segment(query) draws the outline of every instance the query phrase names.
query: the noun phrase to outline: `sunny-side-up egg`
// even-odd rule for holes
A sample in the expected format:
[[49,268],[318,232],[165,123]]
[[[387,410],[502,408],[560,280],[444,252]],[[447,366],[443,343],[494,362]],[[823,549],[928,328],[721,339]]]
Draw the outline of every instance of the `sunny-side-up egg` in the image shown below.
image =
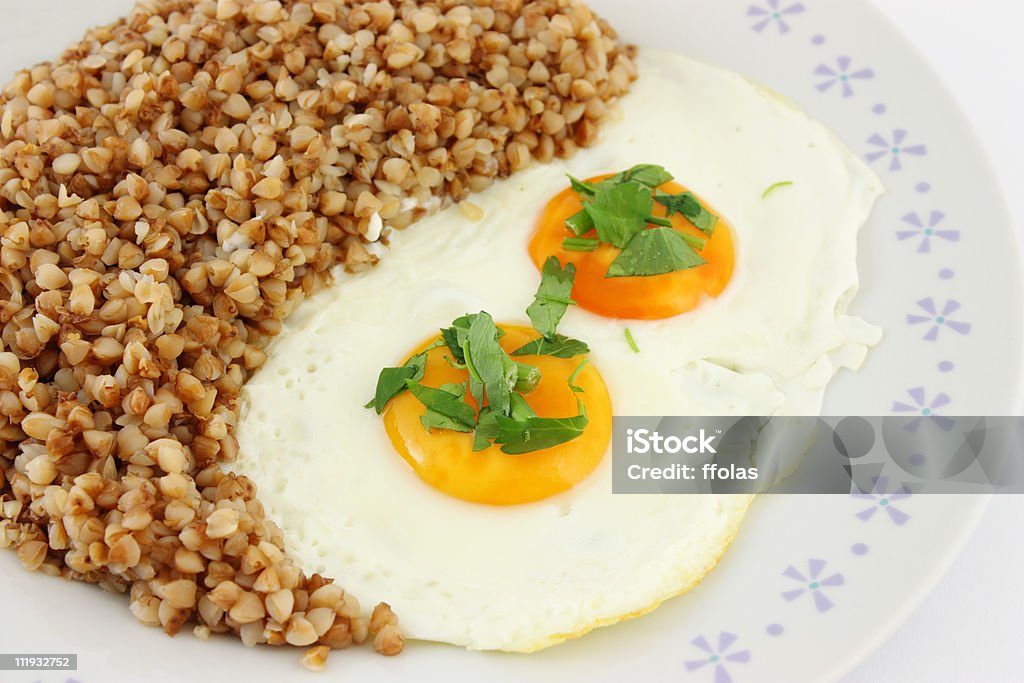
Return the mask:
[[[288,548],[307,569],[331,575],[368,605],[383,599],[394,607],[406,636],[480,649],[531,651],[647,611],[692,587],[715,565],[735,534],[750,501],[744,496],[611,494],[610,415],[816,414],[829,380],[841,365],[856,368],[880,331],[844,313],[858,283],[855,240],[882,188],[878,179],[825,128],[774,95],[734,73],[669,53],[645,50],[639,56],[640,77],[599,145],[564,161],[529,168],[472,199],[485,214],[475,223],[454,207],[395,234],[379,266],[359,275],[340,275],[336,286],[301,303],[270,348],[269,361],[245,387],[236,470],[254,479],[271,517],[284,528]],[[362,406],[372,397],[380,369],[400,365],[463,314],[486,310],[507,330],[502,342],[508,351],[534,334],[524,311],[539,287],[538,267],[550,254],[577,264],[576,306],[570,308],[558,331],[590,344],[590,364],[578,377],[591,419],[581,438],[548,450],[511,457],[496,449],[471,453],[471,435],[423,428],[418,419],[424,410],[408,392],[395,399],[382,417]],[[709,264],[686,271],[652,277],[606,278],[608,247],[586,252],[563,252],[564,219],[580,207],[565,177],[596,178],[641,163],[661,164],[722,219],[702,253]],[[576,401],[566,382],[579,360],[530,357],[521,359],[542,367],[542,384],[526,397],[542,417],[574,416]],[[438,349],[431,351],[422,383],[432,386],[464,379]],[[692,231],[677,215],[675,228]],[[624,336],[628,326],[638,353]]]

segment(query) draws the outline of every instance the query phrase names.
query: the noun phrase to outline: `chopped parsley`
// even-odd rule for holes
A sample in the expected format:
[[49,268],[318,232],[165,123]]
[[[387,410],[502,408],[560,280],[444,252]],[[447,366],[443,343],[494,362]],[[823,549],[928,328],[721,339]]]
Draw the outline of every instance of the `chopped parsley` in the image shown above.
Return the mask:
[[[532,392],[540,382],[542,374],[538,367],[519,362],[515,363],[517,373],[514,388],[518,394],[526,394]],[[513,402],[516,396],[514,393],[511,398]]]
[[528,307],[526,312],[534,328],[541,334],[541,338],[528,343],[512,352],[512,356],[536,355],[549,355],[562,358],[568,358],[589,353],[586,343],[557,334],[557,327],[570,305],[577,304],[571,298],[576,270],[574,265],[570,263],[563,268],[557,257],[551,256],[544,263],[541,274],[541,281],[533,303]]
[[770,195],[776,190],[781,188],[790,186],[794,185],[794,181],[782,181],[774,183],[770,186],[764,191],[762,195],[762,199],[766,198]]
[[589,359],[584,359],[577,367],[568,379],[568,384],[570,389],[577,394],[584,393],[583,389],[575,384],[579,376],[587,365],[589,364]]
[[550,448],[572,440],[581,436],[588,422],[581,400],[579,404],[581,412],[577,416],[566,418],[552,418],[530,417],[518,420],[500,415],[496,416],[497,433],[493,443],[502,445],[502,452],[511,455],[517,455]]
[[[447,346],[451,354],[451,358],[454,365],[459,366],[465,366],[465,361],[462,348],[471,326],[474,321],[479,314],[468,314],[458,318],[452,322],[452,326],[441,330],[443,344]],[[505,334],[499,329],[499,338]],[[437,342],[438,346],[442,344],[441,342]]]
[[571,358],[589,353],[589,348],[586,343],[558,334],[556,334],[549,338],[541,337],[536,340],[529,342],[512,353],[514,357],[529,355],[546,355],[561,358]]
[[594,229],[594,224],[588,212],[584,208],[566,220],[566,226],[575,236],[581,236]]
[[585,406],[579,394],[584,391],[574,383],[588,362],[585,358],[569,377],[567,382],[570,389],[577,394],[577,416],[565,418],[539,418],[526,404],[527,411],[517,417],[514,410],[511,417],[495,416],[495,432],[494,443],[502,445],[502,452],[512,455],[522,454],[553,447],[577,438],[582,434],[589,421],[586,412]]
[[652,189],[654,189],[665,183],[672,181],[673,177],[667,170],[660,166],[651,164],[640,164],[620,173],[614,175],[602,182],[614,184],[629,183],[629,182],[638,183]]
[[622,251],[609,267],[606,277],[639,276],[652,276],[684,270],[708,263],[691,246],[682,233],[668,227],[656,227],[637,234]]
[[600,240],[595,238],[568,237],[563,240],[562,247],[568,251],[583,251],[587,252],[596,250],[600,244]]
[[655,201],[666,207],[668,216],[678,213],[682,215],[708,237],[712,236],[719,218],[706,209],[692,193],[686,192],[675,195],[659,192],[655,192]]
[[[712,236],[719,219],[712,213],[690,192],[671,194],[658,189],[674,177],[660,165],[640,164],[596,183],[591,183],[569,176],[571,187],[580,197],[584,208],[565,221],[569,234],[561,244],[566,251],[594,251],[602,242],[622,250],[609,268],[605,277],[646,277],[695,268],[708,263],[697,252],[704,248],[706,241],[673,229],[671,217],[678,212],[708,237]],[[667,215],[663,218],[652,214],[656,202],[664,207]]]
[[[540,286],[527,312],[533,326],[541,336],[508,355],[499,342],[504,334],[487,312],[463,315],[441,330],[441,339],[397,368],[385,368],[380,374],[374,399],[366,405],[381,414],[391,400],[406,390],[426,408],[420,422],[427,431],[438,429],[473,434],[473,451],[480,451],[497,444],[505,454],[519,455],[556,446],[579,437],[588,423],[585,406],[578,394],[582,391],[575,383],[587,360],[583,359],[568,381],[569,388],[577,394],[577,415],[554,418],[539,417],[530,405],[527,397],[541,381],[541,370],[536,366],[515,360],[512,356],[547,355],[562,358],[584,356],[590,351],[586,344],[557,333],[557,327],[570,305],[576,304],[571,298],[576,269],[571,263],[563,267],[556,256],[544,263]],[[423,384],[428,351],[447,346],[446,358],[452,366],[467,371],[468,379],[462,383],[430,387]],[[479,410],[466,401],[468,395],[473,398]]]
[[489,314],[482,312],[475,316],[462,347],[463,354],[470,377],[469,382],[469,391],[479,405],[484,405],[485,399],[494,410],[500,412],[508,412],[512,393],[518,380],[518,370],[515,362],[504,352],[499,342],[500,337],[498,328]]
[[410,357],[403,366],[396,368],[386,368],[380,372],[374,398],[365,407],[374,408],[377,414],[381,414],[388,403],[392,399],[406,390],[408,381],[417,381],[422,378],[425,370],[428,351],[440,347],[441,343],[435,343],[423,351]]
[[582,196],[588,196],[592,197],[597,191],[597,186],[580,180],[571,175],[568,175],[572,189],[578,194]]
[[638,354],[640,353],[640,349],[634,338],[630,329],[627,326],[624,330],[624,335],[627,342],[629,346],[634,353]]
[[576,305],[571,297],[576,270],[574,265],[570,263],[563,268],[557,257],[552,256],[547,259],[543,266],[541,274],[542,279],[534,300],[527,309],[527,314],[534,328],[546,338],[551,338],[569,305]]
[[604,242],[623,249],[635,235],[644,230],[653,209],[654,201],[650,189],[638,183],[627,182],[602,189],[590,199],[583,201],[585,209],[594,222],[598,238]]
[[435,428],[463,432],[472,432],[476,421],[475,410],[465,402],[466,384],[446,384],[438,388],[431,388],[413,380],[407,380],[406,384],[413,396],[428,408],[420,421],[428,431]]

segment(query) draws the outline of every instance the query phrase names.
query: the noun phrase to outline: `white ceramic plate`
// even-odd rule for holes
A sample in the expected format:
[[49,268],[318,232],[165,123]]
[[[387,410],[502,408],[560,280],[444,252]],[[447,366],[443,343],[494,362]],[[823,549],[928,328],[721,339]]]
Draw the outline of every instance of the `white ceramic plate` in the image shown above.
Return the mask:
[[[773,87],[834,128],[853,150],[864,155],[890,188],[862,235],[862,289],[851,310],[886,328],[886,337],[860,373],[839,376],[826,398],[827,413],[886,414],[894,411],[957,414],[1013,414],[1021,406],[1021,314],[1017,246],[995,179],[957,105],[909,44],[865,0],[593,0],[593,4],[634,43],[680,51],[729,66]],[[800,496],[763,498],[755,504],[739,537],[718,568],[696,590],[649,615],[536,654],[523,656],[470,653],[446,646],[412,643],[400,658],[386,659],[362,650],[334,654],[323,678],[345,680],[549,681],[646,679],[702,683],[831,681],[843,675],[891,633],[934,585],[974,526],[987,500],[971,496],[899,498],[882,493],[870,498]],[[11,553],[2,553],[0,571],[5,578],[0,643],[3,652],[78,652],[80,671],[73,673],[2,674],[2,680],[55,682],[170,681],[229,677],[237,681],[312,678],[298,664],[298,650],[264,648],[249,650],[230,638],[201,643],[186,633],[173,640],[134,622],[123,599],[84,585],[63,583],[22,571]],[[88,24],[109,20],[130,5],[126,0],[83,3],[36,0],[6,19],[0,51],[0,73],[5,79],[15,68],[55,55]]]

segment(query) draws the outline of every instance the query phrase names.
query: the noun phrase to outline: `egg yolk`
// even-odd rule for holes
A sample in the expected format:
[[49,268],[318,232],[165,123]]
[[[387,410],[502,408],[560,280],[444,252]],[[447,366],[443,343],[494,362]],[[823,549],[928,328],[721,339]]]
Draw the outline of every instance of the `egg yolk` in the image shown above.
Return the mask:
[[[583,208],[580,196],[569,187],[549,202],[538,222],[529,247],[530,256],[539,271],[549,256],[557,256],[563,265],[567,262],[575,264],[576,272],[573,297],[581,307],[604,317],[652,320],[672,317],[696,308],[705,296],[715,297],[722,292],[730,280],[734,267],[734,246],[731,227],[720,218],[712,235],[699,253],[708,263],[691,269],[644,277],[605,277],[609,267],[622,250],[603,242],[592,252],[563,250],[562,243],[565,238],[574,236],[565,225],[565,221]],[[706,235],[680,214],[670,217],[675,230],[704,239]],[[673,181],[659,186],[665,193],[678,194],[687,190]],[[656,202],[653,215],[662,217],[666,215],[665,207]],[[593,184],[610,176],[598,176],[587,181]],[[592,231],[585,237],[596,237]]]
[[[610,398],[601,375],[592,364],[588,364],[574,381],[583,390],[582,397],[589,421],[582,434],[574,440],[546,449],[520,455],[504,454],[498,444],[474,453],[472,434],[438,429],[427,431],[420,420],[427,408],[410,393],[404,392],[392,400],[383,415],[386,431],[396,450],[422,480],[437,490],[466,501],[495,505],[511,505],[538,501],[566,490],[583,480],[597,467],[608,449],[611,437],[612,413]],[[570,417],[578,414],[577,394],[569,388],[568,380],[583,358],[562,359],[550,356],[519,356],[515,360],[540,368],[542,378],[535,389],[523,396],[539,417]],[[467,381],[469,372],[452,367],[445,358],[451,352],[444,345],[428,352],[422,384],[432,387]],[[508,353],[539,337],[538,332],[525,327],[502,325],[501,345]],[[440,337],[426,341],[412,353],[420,353]],[[466,401],[476,409],[476,402],[467,391]]]

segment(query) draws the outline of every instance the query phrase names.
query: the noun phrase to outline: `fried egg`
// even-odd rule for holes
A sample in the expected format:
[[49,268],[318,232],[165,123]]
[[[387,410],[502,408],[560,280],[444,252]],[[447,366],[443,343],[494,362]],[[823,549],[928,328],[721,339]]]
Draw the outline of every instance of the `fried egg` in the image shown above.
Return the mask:
[[[612,495],[609,439],[611,415],[816,414],[829,381],[841,366],[856,369],[881,331],[845,311],[857,287],[856,236],[883,187],[829,130],[763,88],[732,72],[673,54],[644,49],[639,55],[640,78],[622,104],[622,120],[608,125],[600,144],[570,159],[527,169],[472,198],[485,215],[476,221],[452,207],[392,235],[381,264],[366,273],[338,275],[337,285],[300,303],[269,350],[269,359],[244,389],[236,471],[255,480],[269,514],[284,530],[288,549],[307,569],[329,575],[367,604],[387,600],[399,616],[405,636],[483,650],[532,651],[642,613],[691,588],[715,565],[734,536],[751,500],[743,495]],[[465,312],[487,311],[504,327],[509,345],[530,335],[525,310],[538,287],[538,262],[559,251],[561,222],[573,208],[565,174],[590,179],[641,163],[661,164],[723,219],[704,252],[709,264],[669,279],[627,278],[612,284],[599,277],[601,253],[575,257],[579,272],[574,299],[558,331],[586,342],[591,348],[586,390],[590,420],[583,437],[558,452],[516,456],[467,453],[469,435],[421,429],[415,403],[395,401],[383,418],[364,408],[381,368],[399,365]],[[563,379],[573,368],[549,359],[543,374],[557,383],[536,398],[541,415],[575,412]],[[456,370],[431,355],[424,381],[435,386]],[[768,186],[788,182],[765,197]],[[628,327],[639,352],[625,338]]]

